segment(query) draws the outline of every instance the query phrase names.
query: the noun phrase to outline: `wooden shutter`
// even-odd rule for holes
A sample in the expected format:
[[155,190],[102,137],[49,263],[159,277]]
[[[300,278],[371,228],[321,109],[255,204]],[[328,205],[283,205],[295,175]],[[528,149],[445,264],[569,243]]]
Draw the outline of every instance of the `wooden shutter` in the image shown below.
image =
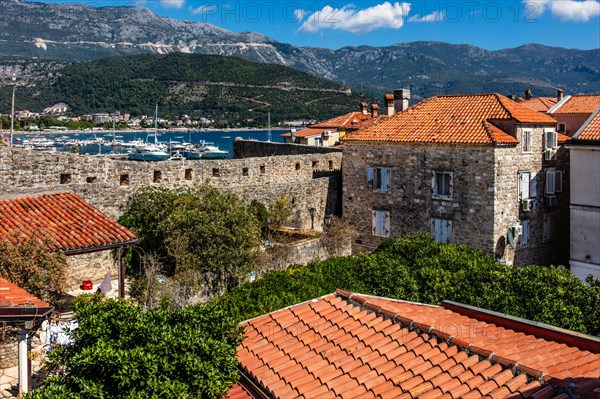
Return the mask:
[[371,182],[373,181],[374,173],[374,168],[370,167],[367,167],[366,170],[366,174],[367,182]]
[[555,180],[555,193],[561,193],[562,191],[562,171],[556,171],[554,172]]
[[532,198],[536,198],[537,196],[537,175],[535,172],[531,172],[530,176],[529,191],[529,197]]
[[554,171],[550,170],[546,171],[545,193],[548,195],[554,195],[555,193],[555,185],[556,181],[554,173]]
[[519,190],[520,200],[524,200],[529,198],[530,194],[530,173],[528,172],[522,172],[520,173],[519,174]]
[[389,169],[387,168],[380,168],[380,189],[383,193],[384,192],[388,191],[388,183]]

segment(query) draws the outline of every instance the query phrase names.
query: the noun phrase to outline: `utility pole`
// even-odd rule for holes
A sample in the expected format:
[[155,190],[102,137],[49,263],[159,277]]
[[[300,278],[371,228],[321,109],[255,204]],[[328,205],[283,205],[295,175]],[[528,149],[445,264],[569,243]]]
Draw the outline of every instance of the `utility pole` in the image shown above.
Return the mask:
[[12,98],[11,107],[11,113],[10,118],[11,122],[10,133],[10,140],[9,147],[12,148],[13,144],[14,123],[15,103],[16,81],[16,75],[14,72],[13,74],[12,80],[13,84]]

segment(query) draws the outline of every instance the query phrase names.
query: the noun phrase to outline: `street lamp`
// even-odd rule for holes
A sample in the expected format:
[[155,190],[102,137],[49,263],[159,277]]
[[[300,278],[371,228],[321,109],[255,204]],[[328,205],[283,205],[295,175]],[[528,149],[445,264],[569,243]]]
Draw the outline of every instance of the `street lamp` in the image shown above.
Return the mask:
[[16,81],[16,75],[14,72],[11,80],[12,80],[13,84],[12,98],[11,107],[11,113],[10,118],[11,122],[10,131],[10,140],[9,147],[12,148],[13,144],[14,123],[15,103]]

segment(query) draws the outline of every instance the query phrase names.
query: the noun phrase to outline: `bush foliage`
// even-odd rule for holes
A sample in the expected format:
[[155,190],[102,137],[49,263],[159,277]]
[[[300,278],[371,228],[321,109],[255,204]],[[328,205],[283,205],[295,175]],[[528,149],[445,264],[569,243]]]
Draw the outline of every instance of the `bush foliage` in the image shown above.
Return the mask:
[[29,399],[68,399],[173,398],[221,398],[238,378],[236,355],[236,347],[241,342],[242,331],[230,317],[215,309],[206,309],[200,306],[190,306],[184,309],[160,308],[144,311],[139,307],[122,300],[107,300],[98,294],[79,297],[75,302],[75,316],[80,326],[71,333],[75,341],[73,345],[56,349],[48,355],[50,375],[41,387],[28,395]]
[[338,288],[361,293],[439,305],[444,300],[450,300],[594,335],[600,334],[600,286],[596,284],[587,285],[574,277],[570,271],[558,268],[532,265],[524,268],[512,268],[498,263],[485,253],[461,245],[441,244],[426,236],[414,235],[386,241],[373,254],[336,258],[314,262],[305,267],[293,266],[283,271],[269,272],[262,278],[252,283],[240,286],[224,296],[212,299],[210,305],[224,310],[240,321],[334,292]]

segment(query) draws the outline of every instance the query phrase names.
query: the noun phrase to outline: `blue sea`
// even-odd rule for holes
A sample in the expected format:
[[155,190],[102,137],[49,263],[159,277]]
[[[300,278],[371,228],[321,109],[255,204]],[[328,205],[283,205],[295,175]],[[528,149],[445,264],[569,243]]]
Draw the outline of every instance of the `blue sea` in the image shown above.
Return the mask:
[[[233,151],[233,141],[238,137],[248,140],[269,141],[269,130],[255,130],[206,130],[185,132],[177,131],[169,131],[159,132],[157,138],[158,142],[170,143],[168,141],[185,142],[197,144],[203,141],[208,143],[212,143],[220,149],[229,152],[231,158]],[[48,138],[53,140],[59,137],[67,136],[74,139],[79,140],[102,138],[108,142],[113,140],[112,131],[100,131],[93,133],[64,133],[64,132],[48,134],[33,133],[14,136],[22,138],[24,142],[31,137],[41,137]],[[80,146],[78,149],[80,154],[96,155],[100,152],[103,154],[121,154],[126,153],[126,148],[118,146],[102,145],[96,145],[92,146]],[[123,132],[115,131],[114,133],[116,140],[129,141],[137,139],[142,139],[154,144],[154,132]],[[290,130],[272,130],[270,136],[270,141],[275,142],[282,142],[281,134]],[[71,152],[71,146],[57,146],[57,151]]]

